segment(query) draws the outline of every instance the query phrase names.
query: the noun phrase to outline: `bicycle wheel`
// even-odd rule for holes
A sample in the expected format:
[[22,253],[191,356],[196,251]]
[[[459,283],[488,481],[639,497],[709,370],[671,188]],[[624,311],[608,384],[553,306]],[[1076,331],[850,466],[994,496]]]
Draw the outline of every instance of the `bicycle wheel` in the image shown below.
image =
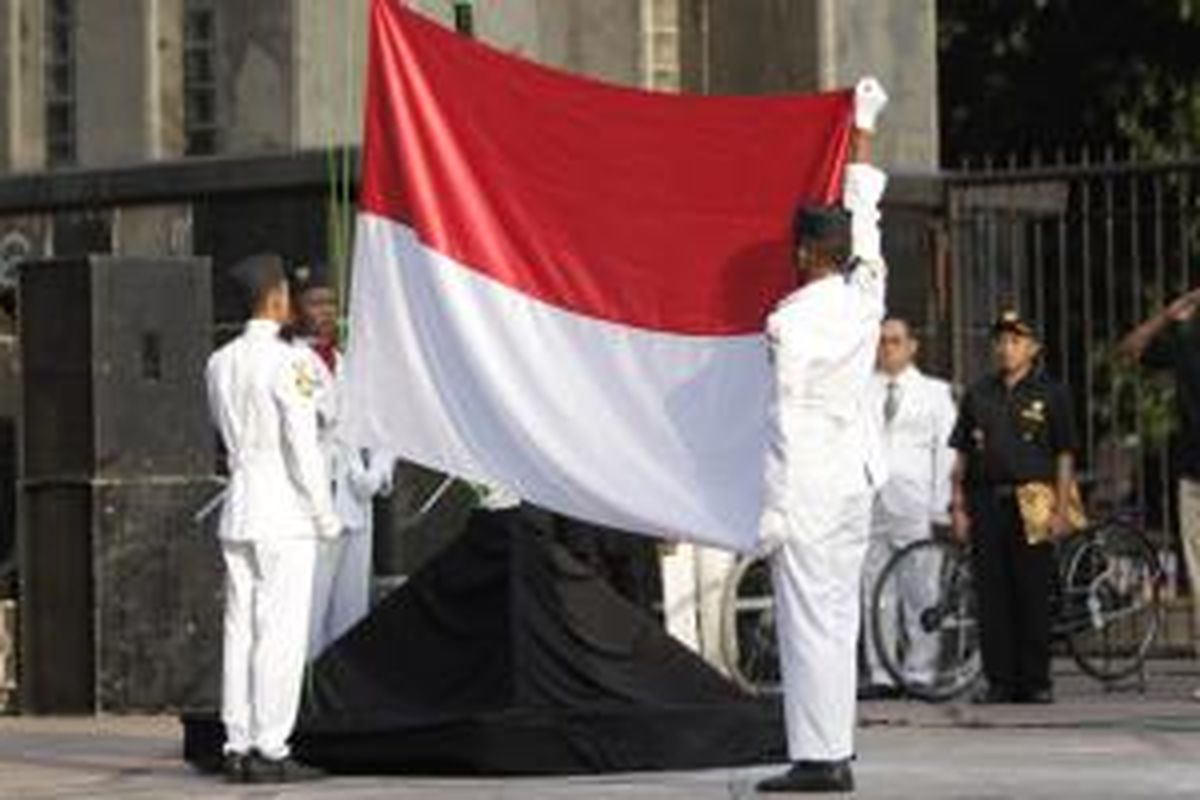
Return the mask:
[[899,551],[888,561],[872,590],[869,620],[871,640],[883,666],[895,683],[911,696],[931,701],[943,701],[958,696],[972,687],[982,673],[974,588],[967,552],[954,542],[929,539],[912,543]]
[[742,558],[727,577],[722,599],[721,648],[723,660],[730,676],[745,691],[755,694],[766,694],[779,692],[781,680],[776,629],[774,600],[769,563],[764,558]]
[[1083,533],[1078,542],[1068,551],[1062,579],[1062,597],[1056,627],[1066,640],[1073,658],[1084,672],[1102,681],[1115,681],[1135,673],[1142,665],[1157,634],[1159,623],[1159,569],[1151,548],[1139,531],[1120,522],[1102,524]]

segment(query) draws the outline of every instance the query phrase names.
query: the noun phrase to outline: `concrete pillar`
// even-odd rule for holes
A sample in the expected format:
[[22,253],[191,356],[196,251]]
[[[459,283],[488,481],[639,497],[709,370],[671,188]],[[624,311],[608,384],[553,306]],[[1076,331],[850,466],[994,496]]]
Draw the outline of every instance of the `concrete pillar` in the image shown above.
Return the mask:
[[[220,124],[222,129],[222,151],[241,154],[291,149],[294,139],[294,122],[298,117],[296,99],[297,76],[302,59],[296,57],[294,31],[293,0],[218,0],[216,4],[219,83],[218,99]],[[327,5],[340,5],[346,0],[338,0]]]
[[42,7],[41,0],[0,0],[0,112],[0,172],[38,169],[45,161],[44,135],[43,68],[42,52],[43,40]]
[[294,0],[294,47],[304,56],[296,60],[296,71],[292,113],[295,147],[306,149],[358,143],[361,139],[363,93],[365,88],[369,0]]
[[182,0],[90,0],[75,4],[78,32],[76,48],[76,128],[78,163],[82,166],[101,166],[177,157],[183,153],[182,63]]
[[877,144],[879,161],[891,167],[918,170],[935,170],[939,165],[938,137],[936,0],[908,0],[902,3],[873,0],[821,0],[821,87],[850,86],[862,74],[875,74],[884,84],[892,97]]
[[[475,1],[476,36],[481,40],[506,51],[543,64],[628,86],[641,86],[641,26],[642,0],[506,0],[502,3]],[[453,23],[453,3],[449,0],[415,0],[413,6],[450,27]]]
[[684,87],[690,91],[719,94],[822,90],[850,86],[863,74],[874,74],[885,84],[892,98],[877,144],[877,159],[887,167],[927,171],[938,167],[938,133],[936,64],[936,0],[907,0],[903,3],[859,0],[681,0],[681,57]]
[[688,91],[706,94],[747,94],[812,91],[819,87],[817,0],[758,0],[748,3],[743,0],[680,0],[681,62],[684,88]]

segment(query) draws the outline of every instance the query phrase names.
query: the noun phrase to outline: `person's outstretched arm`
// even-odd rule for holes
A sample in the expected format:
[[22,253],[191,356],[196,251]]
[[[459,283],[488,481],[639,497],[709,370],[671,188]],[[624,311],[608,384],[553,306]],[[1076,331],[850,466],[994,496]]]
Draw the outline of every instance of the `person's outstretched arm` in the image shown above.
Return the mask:
[[1134,361],[1140,361],[1153,341],[1172,323],[1189,319],[1200,306],[1200,286],[1179,297],[1157,314],[1148,319],[1128,334],[1119,345],[1119,350],[1122,355]]
[[883,314],[886,271],[886,266],[882,257],[879,204],[887,184],[887,175],[871,164],[872,138],[878,116],[887,102],[887,96],[879,82],[871,77],[859,81],[855,91],[855,129],[852,134],[851,147],[851,162],[846,169],[843,190],[843,204],[851,216],[850,255],[857,263],[853,278],[856,285],[870,296],[879,315]]

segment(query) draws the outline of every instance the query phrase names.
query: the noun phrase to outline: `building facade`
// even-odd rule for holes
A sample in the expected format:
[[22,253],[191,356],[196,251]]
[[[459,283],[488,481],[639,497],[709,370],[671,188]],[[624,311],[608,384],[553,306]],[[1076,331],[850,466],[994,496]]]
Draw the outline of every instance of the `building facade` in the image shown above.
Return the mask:
[[[350,144],[359,141],[369,0],[0,0],[0,173],[51,168],[102,167],[193,156],[291,151]],[[881,143],[882,159],[907,168],[936,168],[935,0],[883,3],[860,0],[477,0],[409,0],[415,8],[451,26],[456,5],[470,5],[478,38],[526,58],[624,85],[705,93],[748,93],[817,90],[849,85],[862,73],[878,73],[896,98]]]

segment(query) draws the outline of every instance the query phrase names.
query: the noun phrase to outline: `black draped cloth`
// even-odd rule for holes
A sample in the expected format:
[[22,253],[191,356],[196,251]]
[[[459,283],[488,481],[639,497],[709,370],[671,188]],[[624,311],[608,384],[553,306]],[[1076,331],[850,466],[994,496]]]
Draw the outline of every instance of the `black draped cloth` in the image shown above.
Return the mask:
[[[294,745],[302,758],[332,771],[354,773],[488,774],[558,774],[729,766],[785,759],[779,706],[751,699],[666,633],[652,616],[619,595],[562,544],[547,513],[525,508],[512,511],[473,514],[465,534],[374,609],[370,616],[329,649],[314,663]],[[199,765],[219,752],[220,727],[213,718],[186,717],[185,751]]]

